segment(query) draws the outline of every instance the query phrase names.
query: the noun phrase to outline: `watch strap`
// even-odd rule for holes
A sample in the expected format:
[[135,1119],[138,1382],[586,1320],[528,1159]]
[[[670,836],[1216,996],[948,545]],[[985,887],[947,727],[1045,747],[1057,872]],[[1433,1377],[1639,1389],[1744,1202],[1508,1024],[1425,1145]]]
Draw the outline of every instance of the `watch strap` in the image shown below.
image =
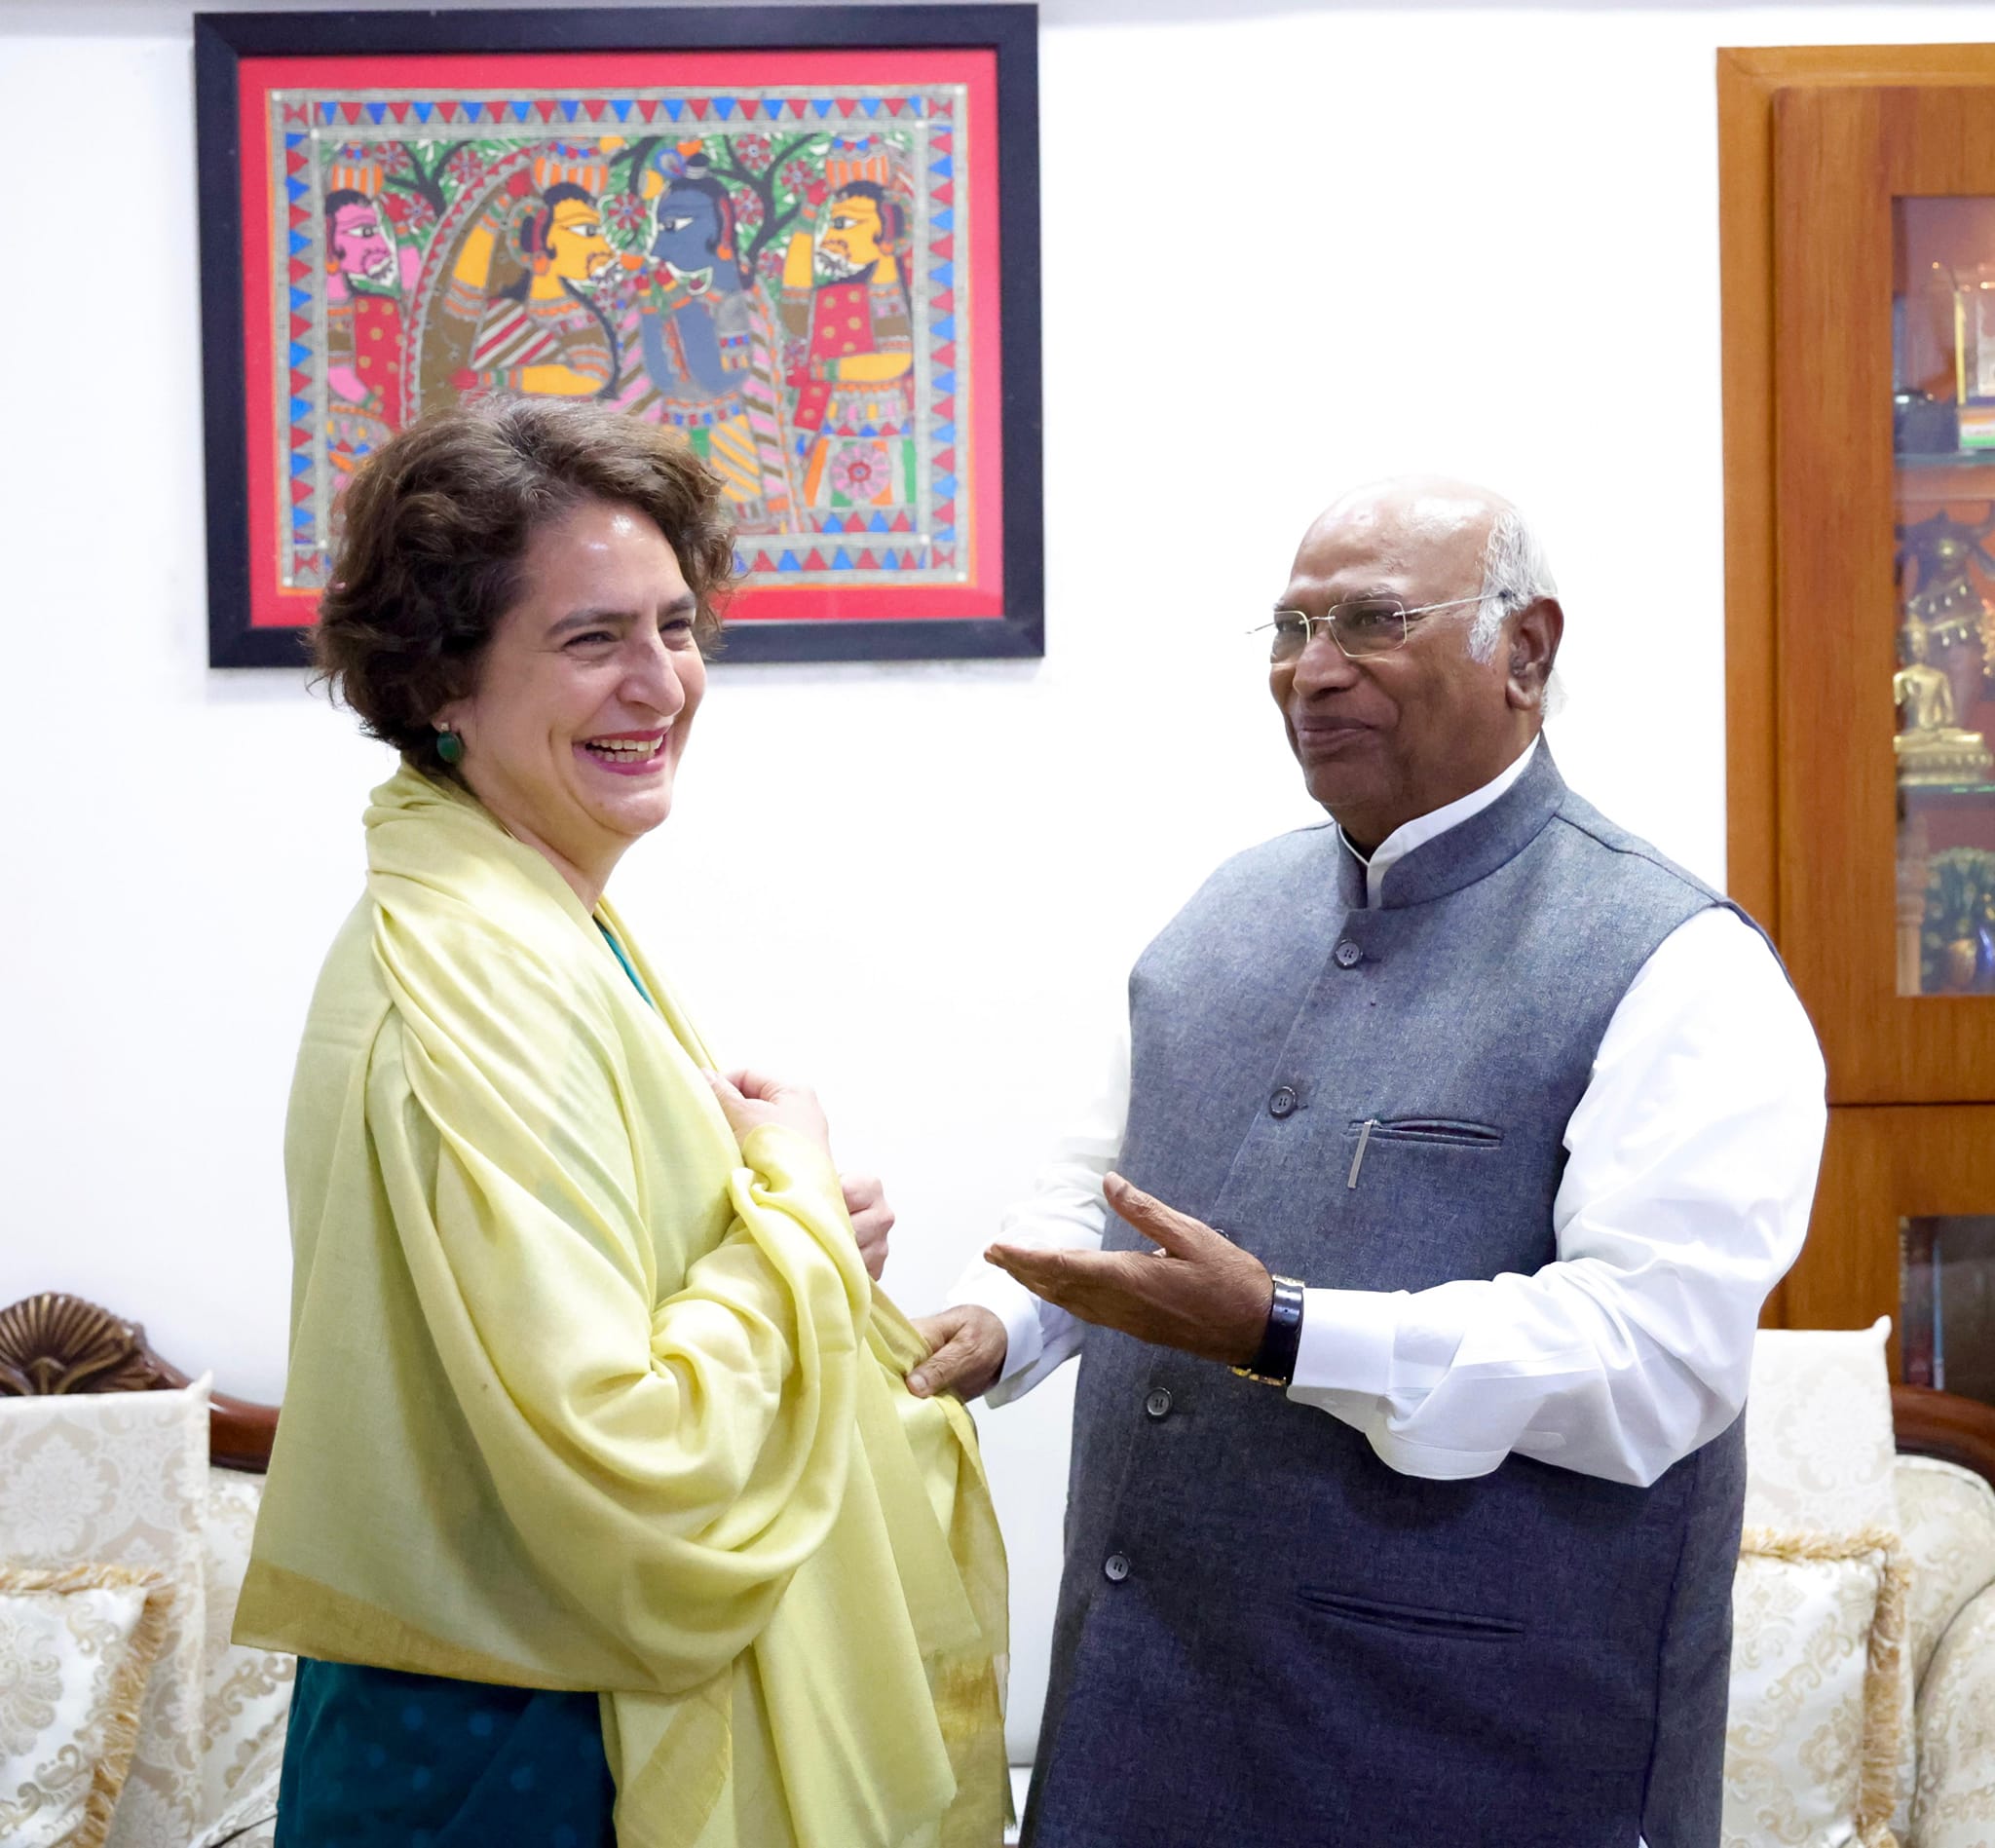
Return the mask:
[[1251,1362],[1232,1371],[1241,1377],[1287,1388],[1293,1378],[1299,1346],[1304,1301],[1304,1286],[1297,1280],[1276,1274],[1272,1278],[1273,1292],[1261,1346]]

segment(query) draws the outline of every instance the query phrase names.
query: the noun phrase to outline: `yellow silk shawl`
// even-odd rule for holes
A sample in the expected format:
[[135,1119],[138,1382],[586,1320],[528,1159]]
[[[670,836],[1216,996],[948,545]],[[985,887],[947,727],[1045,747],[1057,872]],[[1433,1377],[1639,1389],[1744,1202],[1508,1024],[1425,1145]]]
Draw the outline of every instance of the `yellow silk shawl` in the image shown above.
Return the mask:
[[[831,1165],[813,1143],[778,1125],[757,1129],[739,1150],[703,1076],[709,1054],[607,904],[592,918],[544,856],[510,838],[472,798],[405,768],[375,792],[367,815],[368,889],[331,950],[310,1011],[290,1100],[285,1151],[295,1260],[288,1388],[234,1635],[260,1646],[407,1671],[601,1694],[620,1848],[991,1848],[1007,1807],[1000,1715],[1005,1625],[1003,1556],[969,1417],[955,1400],[916,1401],[902,1383],[922,1341],[864,1273]],[[657,1006],[649,1006],[615,960],[597,920],[617,933]]]

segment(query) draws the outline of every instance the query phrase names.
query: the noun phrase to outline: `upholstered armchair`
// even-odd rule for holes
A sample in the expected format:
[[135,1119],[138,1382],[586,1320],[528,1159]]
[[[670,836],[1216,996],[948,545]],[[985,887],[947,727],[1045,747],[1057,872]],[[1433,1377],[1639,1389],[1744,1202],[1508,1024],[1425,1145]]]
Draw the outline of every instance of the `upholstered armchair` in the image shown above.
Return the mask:
[[151,1352],[141,1328],[71,1296],[40,1295],[0,1310],[0,1838],[12,1848],[257,1848],[270,1840],[294,1663],[287,1657],[234,1645],[229,1640],[278,1412],[214,1394]]
[[1748,1527],[1734,1595],[1735,1629],[1726,1778],[1724,1848],[1824,1848],[1848,1841],[1871,1848],[1995,1848],[1995,1409],[1934,1391],[1889,1386],[1883,1322],[1867,1332],[1764,1332],[1758,1339],[1748,1410]]

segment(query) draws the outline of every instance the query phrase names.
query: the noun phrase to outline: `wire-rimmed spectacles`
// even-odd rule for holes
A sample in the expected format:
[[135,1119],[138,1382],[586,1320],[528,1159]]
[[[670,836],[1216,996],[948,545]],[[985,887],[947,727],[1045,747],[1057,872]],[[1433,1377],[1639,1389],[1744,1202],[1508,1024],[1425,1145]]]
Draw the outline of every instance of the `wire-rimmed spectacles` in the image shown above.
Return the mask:
[[1269,635],[1269,659],[1277,663],[1299,658],[1314,635],[1327,632],[1346,658],[1357,659],[1387,653],[1405,646],[1412,621],[1440,611],[1479,604],[1488,599],[1486,593],[1408,609],[1397,597],[1364,597],[1335,604],[1320,618],[1294,609],[1276,609],[1270,620],[1248,632]]

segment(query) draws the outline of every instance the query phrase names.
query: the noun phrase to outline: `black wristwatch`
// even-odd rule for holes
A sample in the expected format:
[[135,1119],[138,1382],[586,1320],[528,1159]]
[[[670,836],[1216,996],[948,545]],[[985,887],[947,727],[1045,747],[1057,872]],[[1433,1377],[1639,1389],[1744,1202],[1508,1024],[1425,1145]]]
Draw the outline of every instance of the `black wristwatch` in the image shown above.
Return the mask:
[[1231,1369],[1243,1378],[1286,1388],[1293,1379],[1299,1350],[1304,1304],[1304,1285],[1294,1279],[1278,1275],[1272,1276],[1273,1292],[1261,1343],[1250,1364]]

